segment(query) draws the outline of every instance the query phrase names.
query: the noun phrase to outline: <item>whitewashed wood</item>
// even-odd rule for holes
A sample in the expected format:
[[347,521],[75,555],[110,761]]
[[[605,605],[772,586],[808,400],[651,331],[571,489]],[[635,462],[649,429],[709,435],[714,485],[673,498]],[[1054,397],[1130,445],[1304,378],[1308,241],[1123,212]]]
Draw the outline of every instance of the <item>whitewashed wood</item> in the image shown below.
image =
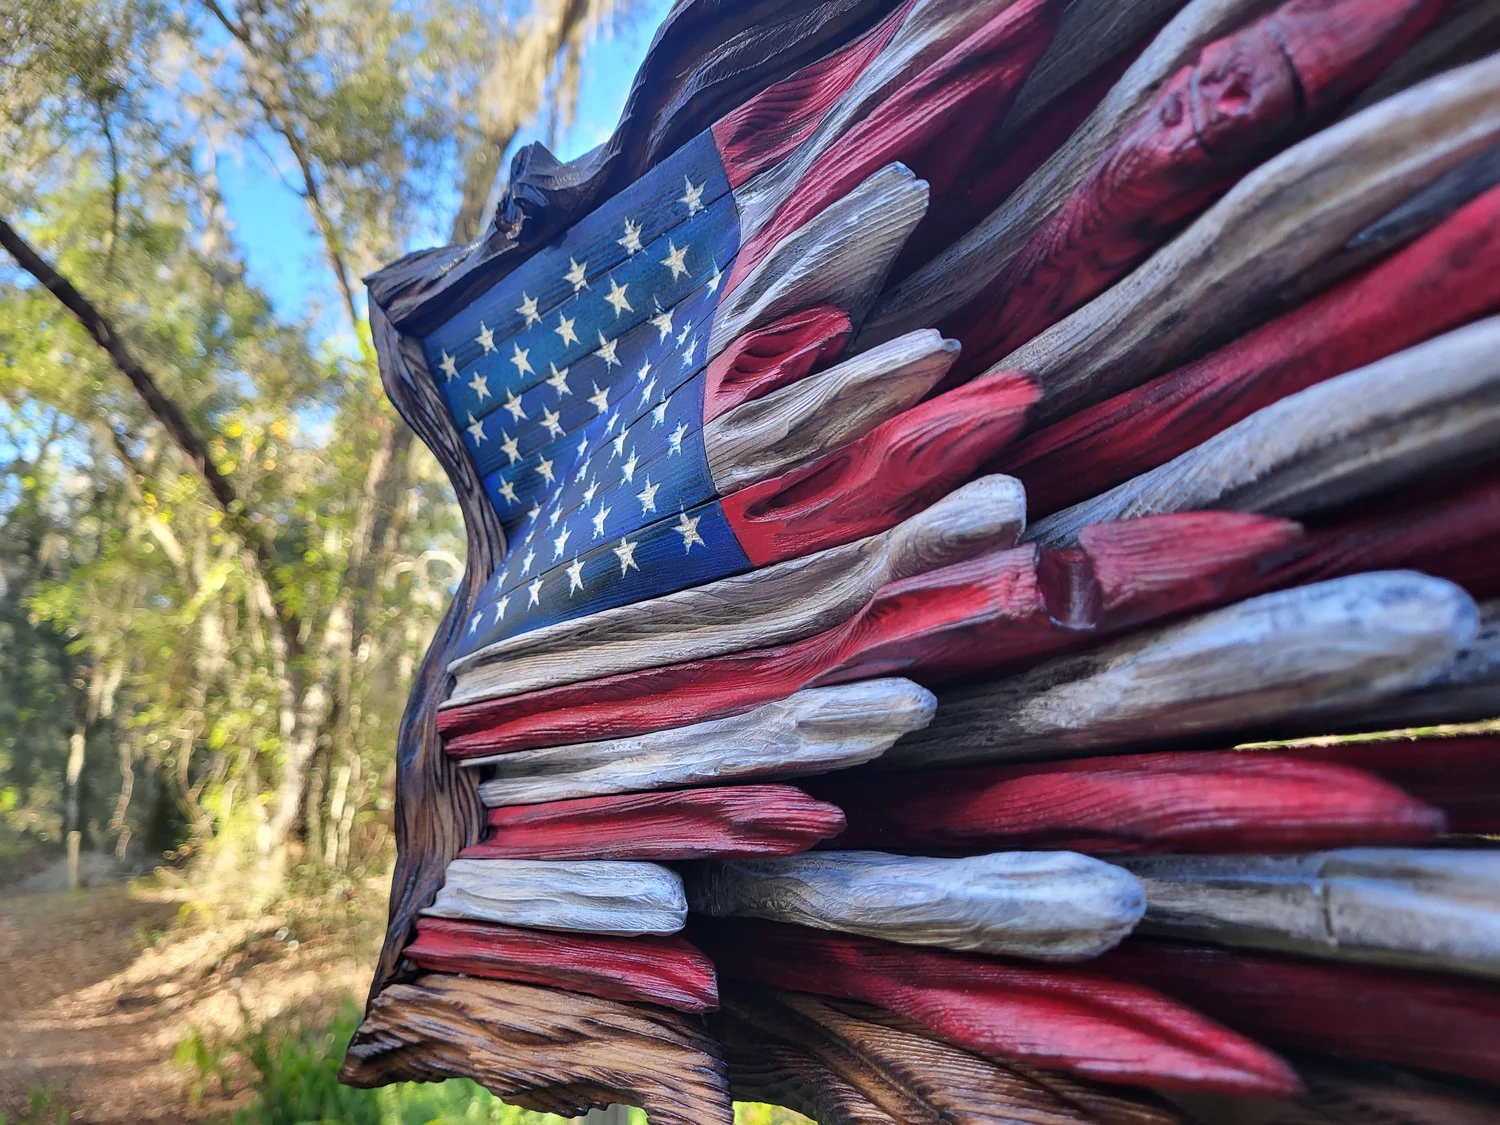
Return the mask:
[[631,861],[455,860],[447,868],[444,884],[431,907],[422,913],[439,917],[460,918],[563,931],[634,935],[675,933],[685,925],[687,906],[681,879],[674,871],[657,864]]
[[726,412],[703,427],[703,442],[712,478],[721,496],[778,474],[856,439],[923,398],[946,374],[958,357],[960,345],[933,329],[916,331]]
[[1171,512],[1212,509],[1301,516],[1366,496],[1412,479],[1493,456],[1500,443],[1500,317],[1493,316],[1296,393],[1254,413],[1173,460],[1094,497],[1035,522],[1026,537],[1045,546],[1071,546],[1084,526],[1097,522]]
[[783,315],[821,303],[830,303],[848,312],[853,322],[859,324],[882,287],[892,262],[926,211],[929,185],[897,162],[872,173],[865,181],[781,241],[716,308],[707,353],[710,359],[743,333],[765,325]]
[[[1194,59],[1202,47],[1245,23],[1271,5],[1265,0],[1193,0],[1161,31],[1069,139],[999,207],[954,244],[880,298],[856,341],[855,350],[865,349],[917,327],[931,326],[972,298],[1001,271],[1048,216],[1065,200],[1103,153],[1137,119],[1171,76]],[[1070,49],[1059,34],[1058,52]],[[1019,97],[1014,117],[1024,104]]]
[[1066,757],[1233,731],[1339,713],[1424,684],[1441,673],[1478,632],[1480,614],[1472,599],[1459,586],[1430,576],[1401,571],[1366,573],[1272,593],[1086,652],[1050,660],[1018,676],[941,695],[933,723],[901,740],[880,762],[882,768],[910,768],[961,763]]
[[458,676],[445,708],[635,670],[795,641],[832,627],[847,619],[886,583],[965,560],[983,551],[1012,547],[1025,527],[1025,492],[1014,478],[996,475],[970,482],[885,533],[709,584],[548,626],[504,640],[449,666]]
[[1028,370],[1040,377],[1044,395],[1034,422],[1042,425],[1152,378],[1242,330],[1282,287],[1338,249],[1362,229],[1460,163],[1500,139],[1500,55],[1434,77],[1333,126],[1288,149],[1250,173],[1188,229],[1113,287],[993,365],[993,370]]
[[738,716],[612,741],[540,749],[465,761],[465,765],[493,765],[494,776],[480,786],[480,798],[489,806],[528,804],[591,796],[754,779],[781,778],[853,767],[879,757],[897,738],[930,722],[936,703],[931,693],[908,680],[890,678],[804,691]]
[[1500,977],[1500,851],[1378,848],[1358,848],[1296,856],[1132,856],[1117,861],[1142,879],[1148,902],[1143,930],[1220,943]]
[[1142,915],[1145,900],[1138,882],[1121,868],[1072,852],[1012,852],[954,860],[860,852],[821,852],[764,860],[709,861],[693,867],[685,877],[690,908],[709,915],[758,917],[912,944],[1052,960],[1090,958],[1114,946],[1130,932]]
[[893,94],[1014,1],[1001,0],[918,0],[891,40],[822,117],[814,131],[784,160],[735,189],[734,196],[739,213],[742,244],[760,230],[804,179],[811,167],[829,148]]

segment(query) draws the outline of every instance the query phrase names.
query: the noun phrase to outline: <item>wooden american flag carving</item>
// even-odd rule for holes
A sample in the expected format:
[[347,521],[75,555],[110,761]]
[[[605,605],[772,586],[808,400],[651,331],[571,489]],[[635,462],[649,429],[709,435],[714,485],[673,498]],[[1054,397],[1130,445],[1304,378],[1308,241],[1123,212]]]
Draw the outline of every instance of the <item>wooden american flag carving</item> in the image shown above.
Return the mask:
[[[1500,646],[1500,0],[679,0],[658,33],[612,140],[570,166],[525,149],[491,226],[476,244],[415,254],[370,278],[372,324],[388,394],[452,479],[469,531],[468,569],[416,681],[400,737],[392,924],[342,1077],[355,1084],[471,1076],[515,1103],[569,1115],[616,1102],[643,1105],[654,1123],[731,1122],[731,1098],[780,1102],[827,1123],[1440,1123],[1500,1120],[1500,860],[1476,839],[1500,831]],[[1442,740],[1302,738],[1439,725]]]

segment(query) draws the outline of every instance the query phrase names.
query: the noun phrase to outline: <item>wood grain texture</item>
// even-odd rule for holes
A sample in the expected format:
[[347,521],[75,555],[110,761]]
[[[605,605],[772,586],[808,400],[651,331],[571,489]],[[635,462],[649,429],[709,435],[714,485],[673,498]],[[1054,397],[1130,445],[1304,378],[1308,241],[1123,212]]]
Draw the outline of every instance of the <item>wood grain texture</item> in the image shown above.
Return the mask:
[[561,164],[540,144],[527,145],[517,154],[506,177],[507,188],[491,221],[478,241],[410,254],[368,279],[372,299],[404,333],[423,335],[525,262],[561,232],[754,95],[861,34],[891,12],[892,0],[692,0],[673,6],[661,23],[628,95],[618,126],[605,143],[576,160]]
[[1098,404],[1027,437],[1003,452],[994,467],[1023,479],[1034,514],[1043,515],[1098,494],[1185,453],[1231,425],[1293,393],[1415,345],[1500,307],[1500,280],[1491,258],[1500,248],[1500,188],[1486,192],[1418,240],[1367,271],[1197,361]]
[[1491,58],[1435,77],[1312,136],[1256,168],[1186,230],[1116,285],[999,362],[996,368],[1030,370],[1041,380],[1045,394],[1036,419],[1047,424],[1164,372],[1243,331],[1280,286],[1337,249],[1374,220],[1452,168],[1500,139],[1500,58]]
[[894,258],[927,209],[929,186],[898,162],[878,170],[769,248],[763,260],[717,305],[707,347],[710,361],[742,334],[767,325],[787,314],[824,303],[844,310],[854,324],[861,321],[879,291]]
[[733,1012],[722,1011],[713,1018],[712,1032],[722,1045],[727,1062],[731,1091],[735,1100],[782,1105],[815,1121],[848,1125],[900,1125],[847,1081],[805,1052],[778,1037],[768,1036],[761,1028],[736,1016]]
[[853,331],[847,312],[834,306],[820,305],[786,315],[768,325],[738,336],[706,368],[703,413],[705,424],[733,408],[805,377],[816,366],[821,366],[841,353]]
[[1145,902],[1135,881],[1117,867],[1075,853],[1001,853],[958,859],[899,856],[876,852],[824,852],[776,859],[709,861],[692,869],[686,878],[690,909],[717,917],[754,917],[858,934],[909,944],[1049,959],[1072,959],[1093,956],[1121,940],[1139,920]]
[[1013,478],[989,476],[965,485],[886,532],[718,582],[535,630],[496,644],[449,666],[458,676],[445,707],[634,670],[800,639],[845,621],[886,583],[962,560],[986,550],[1012,546],[1024,527],[1026,495]]
[[480,796],[489,806],[504,806],[722,782],[782,778],[849,768],[875,759],[902,735],[929,723],[936,705],[933,695],[910,681],[891,678],[805,691],[739,716],[619,740],[533,750],[469,760],[464,764],[491,766],[491,778],[480,786]]
[[840,808],[811,798],[799,789],[784,785],[751,785],[661,793],[586,798],[489,810],[490,833],[485,840],[464,850],[460,856],[475,859],[623,859],[678,860],[736,856],[788,855],[807,850],[819,840],[836,835],[845,825]]
[[339,1078],[348,1085],[370,1087],[397,1081],[435,1081],[471,1077],[511,1104],[570,1117],[614,1103],[643,1105],[654,1125],[732,1125],[733,1115],[720,1048],[693,1018],[654,1006],[637,1005],[515,983],[432,974],[389,988],[374,1000],[364,1023],[351,1042]]
[[1165,83],[1206,45],[1271,6],[1267,0],[1192,0],[1160,33],[1064,144],[980,224],[928,264],[882,296],[856,339],[856,348],[866,348],[915,328],[932,326],[986,286],[1078,184],[1090,168],[1124,130],[1139,117]]
[[713,482],[720,494],[730,493],[779,474],[866,435],[877,426],[917,403],[947,374],[958,354],[959,344],[932,330],[917,331],[739,406],[703,426],[703,444]]
[[1153,987],[1228,1025],[1264,1041],[1423,1068],[1493,1082],[1500,1076],[1500,987],[1437,973],[1347,964],[1154,939],[1133,938],[1100,958],[1098,970]]
[[449,864],[444,884],[431,907],[423,912],[429,916],[496,922],[508,925],[576,932],[622,935],[673,934],[682,929],[687,910],[682,881],[675,872],[653,863],[621,861],[488,860],[459,858]]
[[[894,1119],[912,1125],[941,1125],[948,1122],[978,1125],[1021,1120],[1031,1125],[1072,1125],[1100,1120],[1077,1103],[1070,1103],[1027,1076],[931,1037],[919,1026],[864,1004],[736,985],[726,988],[725,1013],[759,1038],[792,1045],[814,1059]],[[1162,1123],[1176,1119],[1164,1106],[1116,1095],[1111,1109],[1129,1109],[1112,1119]]]
[[1101,631],[1118,631],[1165,615],[1232,600],[1262,585],[1265,563],[1300,535],[1297,524],[1233,514],[1200,513],[1150,521],[1128,521],[1091,528],[1081,551],[1046,553],[1030,547],[994,552],[884,586],[868,604],[842,625],[794,644],[632,672],[594,681],[476,703],[443,712],[438,720],[450,755],[469,757],[580,741],[623,737],[734,715],[810,687],[902,672],[927,685],[1076,645]]
[[860,439],[790,472],[723,497],[721,505],[744,553],[757,568],[795,558],[884,531],[944,496],[1020,432],[1039,393],[1025,373],[996,373],[931,399],[880,425]]
[[1357,575],[1265,595],[1088,652],[1054,659],[1012,678],[943,694],[934,723],[902,739],[881,761],[889,768],[1079,756],[1086,752],[1209,735],[1295,719],[1313,722],[1429,682],[1478,635],[1478,608],[1462,590],[1445,581],[1407,572],[1383,572]]
[[1027,537],[1048,546],[1067,546],[1082,527],[1102,521],[1171,511],[1223,509],[1301,516],[1352,501],[1417,478],[1489,459],[1500,436],[1500,317],[1491,317],[1320,383],[1264,407],[1183,454],[1100,495],[1038,520],[1028,529]]
[[1050,1068],[1103,1081],[1171,1089],[1193,1088],[1281,1094],[1296,1088],[1296,1079],[1285,1064],[1268,1051],[1156,991],[1094,971],[1091,966],[1044,966],[908,946],[770,922],[738,919],[730,923],[696,924],[694,939],[715,959],[723,979],[867,1003],[908,1018],[940,1039],[1007,1064]]
[[843,809],[849,828],[826,844],[831,848],[950,849],[1060,848],[1096,852],[1243,852],[1292,851],[1357,844],[1417,843],[1444,831],[1445,818],[1438,809],[1357,768],[1292,756],[1220,752],[1143,754],[1032,765],[826,779],[812,783],[811,792]]
[[1143,932],[1322,956],[1500,977],[1500,852],[1356,848],[1294,856],[1121,856],[1117,862],[1136,873],[1146,887],[1148,906]]
[[[973,147],[1000,122],[1051,37],[1064,5],[1063,0],[1013,0],[997,12],[993,4],[973,4],[974,11],[994,13],[934,62],[883,98],[868,114],[810,159],[801,151],[786,162],[807,169],[796,189],[777,202],[774,215],[745,240],[725,287],[731,292],[763,262],[773,246],[884,164],[899,160],[932,184],[939,196],[951,184]],[[737,193],[742,216],[755,213],[770,198],[756,193],[752,201]],[[778,187],[788,182],[778,176]]]
[[956,375],[980,372],[1107,288],[1175,235],[1261,158],[1301,136],[1373,77],[1438,16],[1445,0],[1289,0],[1259,20],[1204,47],[1195,60],[1172,77],[1139,119],[1121,135],[989,285],[940,322],[944,331],[963,340],[964,353]]
[[1351,766],[1387,780],[1417,798],[1443,810],[1451,832],[1500,835],[1500,736],[1470,736],[1423,739],[1396,736],[1384,741],[1363,741],[1322,746],[1297,746],[1288,752],[1297,759]]
[[1500,47],[1500,10],[1482,0],[1457,0],[1446,5],[1441,18],[1387,67],[1351,104],[1346,112],[1358,112],[1442,71],[1473,62]]
[[424,969],[559,988],[619,1001],[652,1003],[690,1013],[701,1013],[718,1007],[717,977],[711,960],[679,936],[620,938],[594,934],[585,936],[426,917],[418,922],[418,939],[406,948],[406,956]]

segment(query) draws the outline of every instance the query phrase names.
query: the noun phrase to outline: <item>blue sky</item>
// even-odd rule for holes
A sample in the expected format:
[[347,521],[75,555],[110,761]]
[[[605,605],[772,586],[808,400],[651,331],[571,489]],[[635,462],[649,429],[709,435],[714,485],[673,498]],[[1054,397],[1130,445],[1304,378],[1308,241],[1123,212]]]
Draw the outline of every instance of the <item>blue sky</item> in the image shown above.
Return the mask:
[[[294,320],[302,315],[315,295],[326,296],[332,292],[320,252],[320,244],[301,198],[283,183],[260,151],[248,149],[242,160],[220,160],[218,169],[226,206],[245,256],[251,279],[269,294],[279,313]],[[657,26],[670,10],[671,0],[646,0],[631,24],[609,37],[597,40],[585,57],[576,122],[559,140],[557,155],[562,160],[572,159],[598,144],[612,132],[633,79]],[[435,225],[446,227],[448,216],[441,216]],[[520,137],[520,143],[535,139],[534,134]]]

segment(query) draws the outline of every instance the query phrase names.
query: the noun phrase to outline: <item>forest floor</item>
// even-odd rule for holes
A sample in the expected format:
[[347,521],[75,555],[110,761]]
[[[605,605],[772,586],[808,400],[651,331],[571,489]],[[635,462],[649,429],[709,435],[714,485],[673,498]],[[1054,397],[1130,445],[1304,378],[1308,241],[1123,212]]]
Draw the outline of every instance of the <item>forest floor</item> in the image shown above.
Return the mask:
[[68,893],[0,893],[0,1106],[0,1120],[28,1121],[34,1096],[47,1101],[49,1123],[65,1108],[73,1125],[140,1123],[176,1125],[222,1118],[246,1098],[236,1082],[205,1081],[199,1061],[252,1028],[293,1013],[306,1022],[325,1020],[366,987],[383,913],[373,901],[361,908],[315,900],[248,918],[243,910],[207,905],[201,887],[188,891],[145,881]]

